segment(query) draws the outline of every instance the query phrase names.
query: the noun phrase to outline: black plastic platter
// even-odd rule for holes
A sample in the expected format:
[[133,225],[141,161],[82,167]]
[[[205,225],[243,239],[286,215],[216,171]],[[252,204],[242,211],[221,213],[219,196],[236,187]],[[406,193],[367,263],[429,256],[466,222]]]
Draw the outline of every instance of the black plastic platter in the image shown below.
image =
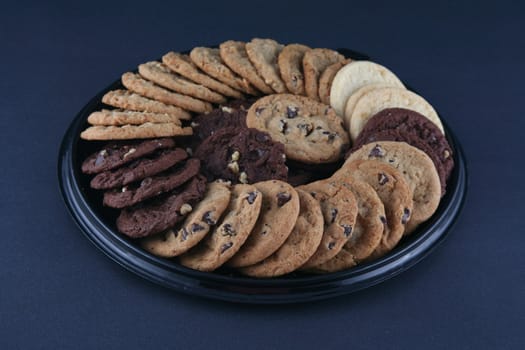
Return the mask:
[[[457,140],[442,118],[448,140],[454,153],[455,166],[447,187],[447,194],[442,198],[439,208],[432,218],[419,227],[413,234],[405,238],[387,255],[375,261],[362,264],[348,270],[324,275],[293,274],[273,279],[258,279],[246,277],[227,271],[208,273],[188,269],[171,260],[156,257],[143,250],[133,241],[118,233],[114,223],[114,217],[102,204],[102,195],[88,188],[89,178],[80,172],[80,166],[85,157],[97,150],[101,144],[96,142],[87,142],[79,138],[80,132],[86,128],[88,114],[102,108],[101,98],[107,91],[122,87],[120,81],[116,81],[91,99],[75,118],[66,132],[59,152],[58,169],[58,179],[63,198],[73,218],[87,238],[108,256],[127,269],[148,280],[178,291],[194,295],[235,302],[252,303],[283,303],[302,302],[327,298],[352,292],[375,285],[400,273],[417,263],[441,243],[450,232],[453,225],[460,213],[467,192],[467,168],[462,150]],[[369,57],[346,49],[339,49],[348,57],[360,59]]]

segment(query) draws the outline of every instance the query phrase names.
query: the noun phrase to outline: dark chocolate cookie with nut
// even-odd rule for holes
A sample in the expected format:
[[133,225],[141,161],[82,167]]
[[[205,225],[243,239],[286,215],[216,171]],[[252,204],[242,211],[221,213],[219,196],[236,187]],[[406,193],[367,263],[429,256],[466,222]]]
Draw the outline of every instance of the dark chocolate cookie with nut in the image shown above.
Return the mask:
[[209,180],[220,179],[227,180],[233,183],[253,183],[273,179],[286,181],[288,171],[285,160],[284,146],[280,143],[273,141],[267,133],[253,129],[241,127],[233,128],[229,127],[218,130],[202,142],[194,152],[194,156],[201,160],[204,172]]

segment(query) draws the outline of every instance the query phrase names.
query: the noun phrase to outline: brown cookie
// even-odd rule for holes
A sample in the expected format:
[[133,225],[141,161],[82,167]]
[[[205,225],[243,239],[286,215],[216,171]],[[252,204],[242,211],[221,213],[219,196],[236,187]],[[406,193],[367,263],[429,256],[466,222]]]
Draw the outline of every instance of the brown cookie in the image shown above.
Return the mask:
[[194,269],[204,271],[212,271],[218,268],[231,258],[241,247],[247,239],[257,220],[261,209],[262,195],[254,186],[241,184],[233,186],[230,202],[225,215],[220,224],[204,239],[196,246],[180,256],[179,261],[182,265]]
[[184,219],[188,213],[188,209],[195,205],[204,195],[206,187],[206,179],[199,175],[194,177],[183,186],[167,194],[122,210],[116,222],[119,232],[133,238],[145,237],[165,230],[173,227],[179,222]]
[[313,256],[301,267],[301,270],[308,270],[329,260],[338,254],[351,236],[356,223],[358,210],[357,201],[352,192],[341,182],[320,180],[297,188],[311,194],[320,204],[324,219],[324,232],[321,242]]
[[331,163],[341,159],[349,143],[348,135],[342,126],[342,120],[336,115],[331,107],[312,100],[306,97],[287,94],[268,95],[260,99],[251,106],[246,117],[246,123],[248,127],[257,129],[269,133],[274,140],[284,144],[286,156],[290,159],[310,164]]
[[177,106],[193,112],[203,113],[211,111],[213,108],[210,103],[196,99],[170,91],[152,83],[142,78],[137,74],[128,72],[123,74],[121,79],[123,84],[127,89],[145,97],[171,105]]
[[229,183],[224,182],[212,182],[207,185],[207,189],[203,199],[200,201],[187,217],[182,225],[179,229],[170,229],[158,235],[147,237],[141,240],[141,246],[146,250],[155,255],[163,257],[174,257],[184,253],[201,241],[208,233],[216,225],[229,203],[231,195]]
[[409,219],[413,208],[412,192],[403,175],[400,171],[389,165],[375,160],[353,160],[355,161],[346,162],[341,169],[334,174],[333,178],[345,181],[351,181],[355,179],[365,182],[372,186],[377,193],[384,206],[386,219],[386,223],[382,238],[379,244],[370,257],[371,259],[380,257],[395,247],[402,237],[405,230],[405,226]]
[[261,211],[256,224],[245,243],[237,253],[228,261],[227,265],[233,267],[242,267],[255,264],[263,260],[275,252],[281,246],[291,233],[297,219],[300,207],[298,194],[293,187],[285,182],[276,180],[270,180],[253,184],[262,195],[262,202]]
[[405,235],[414,231],[417,226],[431,217],[436,210],[439,204],[441,196],[441,188],[439,176],[435,167],[430,157],[420,150],[403,142],[381,141],[376,143],[367,144],[351,154],[347,161],[348,162],[360,159],[377,160],[390,165],[399,170],[403,175],[413,193],[413,209],[411,217],[406,226]]
[[179,107],[165,104],[161,102],[144,97],[130,91],[120,89],[107,92],[102,98],[102,102],[107,105],[127,110],[163,114],[167,114],[178,119],[187,120],[191,119],[191,114]]
[[212,103],[225,103],[227,98],[215,92],[200,84],[196,84],[189,80],[173,72],[166,66],[162,63],[156,61],[152,61],[139,65],[138,70],[139,74],[146,79],[158,85],[184,95],[190,96],[198,99]]
[[304,83],[304,75],[302,62],[305,52],[306,52],[312,49],[307,46],[299,44],[289,44],[283,48],[278,57],[278,64],[282,80],[284,81],[288,90],[295,95],[306,95]]
[[243,274],[255,277],[274,277],[283,275],[294,271],[306,262],[315,252],[321,241],[323,235],[324,223],[323,216],[319,202],[312,197],[307,191],[296,189],[299,196],[300,208],[299,215],[291,233],[287,239],[276,252],[264,260],[257,264],[245,267],[238,270]]
[[284,46],[273,40],[269,39],[263,39],[255,38],[246,44],[246,51],[251,62],[252,62],[260,76],[262,77],[266,84],[270,86],[276,93],[286,93],[287,91],[285,84],[281,78],[277,61],[279,54]]
[[81,168],[83,173],[90,174],[94,174],[114,169],[138,159],[151,154],[159,150],[171,148],[175,146],[175,141],[170,138],[161,138],[142,141],[131,141],[124,144],[120,143],[111,143],[105,146],[100,150],[92,154],[83,161]]
[[121,189],[108,191],[104,193],[103,204],[106,206],[119,209],[134,205],[145,200],[159,195],[163,193],[168,192],[182,185],[193,177],[198,174],[200,167],[200,160],[192,158],[188,160],[183,166],[177,169],[171,169],[161,174],[143,179],[140,183],[122,187]]
[[329,66],[337,62],[343,61],[345,57],[336,51],[329,49],[321,48],[317,48],[305,52],[303,59],[303,66],[306,95],[312,99],[320,101],[319,92],[319,79],[323,71]]
[[319,97],[321,102],[330,105],[330,92],[332,83],[335,76],[340,69],[344,66],[352,61],[351,59],[346,59],[341,61],[336,62],[326,67],[326,68],[321,74],[319,78],[319,84],[318,91]]
[[164,150],[136,160],[128,165],[116,169],[103,172],[96,175],[90,182],[90,186],[95,189],[108,189],[125,186],[133,182],[138,181],[162,172],[186,159],[188,155],[186,151],[180,148]]
[[135,125],[143,124],[148,122],[155,123],[170,123],[181,126],[181,122],[179,118],[173,115],[147,112],[143,112],[124,110],[113,110],[101,109],[103,110],[92,112],[88,117],[88,122],[92,125],[112,126]]
[[192,131],[191,127],[184,127],[171,123],[152,123],[148,122],[140,125],[108,126],[102,126],[98,125],[89,127],[83,131],[80,135],[81,138],[87,140],[119,140],[140,139],[165,137],[191,135]]
[[223,61],[220,56],[220,50],[218,49],[202,47],[195,47],[190,53],[190,57],[194,64],[209,75],[216,79],[233,88],[251,95],[259,95],[259,93],[249,82],[249,81],[233,72]]
[[170,52],[165,55],[162,58],[163,63],[171,70],[193,81],[221,94],[233,98],[242,99],[244,95],[240,92],[223,83],[212,78],[200,70],[191,60],[189,56],[174,52]]
[[274,92],[272,88],[266,84],[262,78],[260,77],[255,68],[249,59],[246,52],[246,42],[229,40],[220,45],[220,56],[226,65],[233,71],[245,79],[264,94],[273,94]]

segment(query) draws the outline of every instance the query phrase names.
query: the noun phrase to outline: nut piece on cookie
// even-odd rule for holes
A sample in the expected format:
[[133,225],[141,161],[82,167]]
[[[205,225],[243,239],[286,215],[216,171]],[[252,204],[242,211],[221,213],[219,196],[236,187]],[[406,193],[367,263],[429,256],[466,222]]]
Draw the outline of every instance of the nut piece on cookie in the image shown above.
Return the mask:
[[331,107],[305,97],[288,94],[278,94],[266,96],[260,99],[250,107],[246,120],[247,126],[269,133],[273,140],[283,143],[285,148],[286,156],[291,159],[310,164],[330,163],[339,160],[349,144],[348,133],[342,128],[342,120],[336,115]]
[[303,60],[304,54],[312,48],[301,44],[289,44],[283,48],[278,57],[278,64],[281,76],[281,77],[290,93],[297,95],[306,95],[304,79]]
[[281,78],[277,61],[280,53],[284,46],[271,39],[263,39],[255,38],[246,44],[246,50],[249,58],[255,67],[260,76],[264,79],[265,83],[271,87],[276,93],[286,93],[287,91],[285,84]]

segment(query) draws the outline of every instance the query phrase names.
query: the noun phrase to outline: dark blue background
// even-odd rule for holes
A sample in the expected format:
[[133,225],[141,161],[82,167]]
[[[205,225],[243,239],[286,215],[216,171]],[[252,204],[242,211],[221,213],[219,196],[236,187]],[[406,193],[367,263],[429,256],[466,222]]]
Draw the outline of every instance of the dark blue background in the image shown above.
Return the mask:
[[[112,3],[54,4],[3,3],[0,13],[0,147],[1,151],[0,348],[196,348],[363,348],[518,349],[525,343],[525,236],[523,201],[525,197],[523,174],[525,116],[523,112],[525,69],[525,8],[517,2],[442,4],[435,2],[423,5],[370,1],[306,4],[257,0],[233,3],[192,1],[168,4],[153,1]],[[72,118],[95,93],[117,78],[123,72],[168,51],[219,43],[228,39],[247,40],[255,36],[274,38],[282,42],[300,42],[315,47],[347,47],[363,51],[393,70],[437,107],[463,144],[469,163],[470,188],[465,209],[449,238],[431,256],[400,276],[361,292],[321,302],[283,306],[249,306],[215,302],[182,295],[142,280],[109,260],[85,239],[68,215],[58,192],[56,162],[60,140]]]

